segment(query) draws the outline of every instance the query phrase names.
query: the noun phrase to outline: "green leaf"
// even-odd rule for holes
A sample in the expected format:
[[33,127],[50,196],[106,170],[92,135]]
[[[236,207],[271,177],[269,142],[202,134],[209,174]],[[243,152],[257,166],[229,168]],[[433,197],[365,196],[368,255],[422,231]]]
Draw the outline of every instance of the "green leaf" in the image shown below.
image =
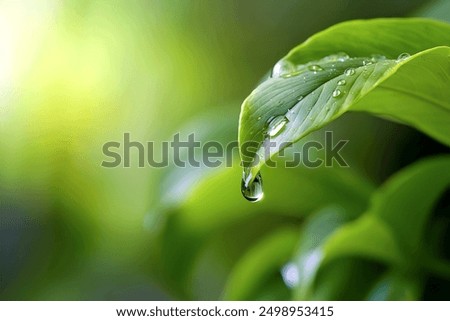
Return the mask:
[[398,247],[396,239],[387,225],[380,219],[372,215],[365,215],[354,222],[346,224],[332,235],[323,246],[324,258],[322,262],[324,264],[336,258],[343,256],[357,256],[364,257],[381,261],[391,264],[402,264],[405,260],[402,253]]
[[422,286],[421,284],[422,280],[416,277],[406,276],[404,274],[391,271],[382,276],[378,281],[373,287],[369,293],[366,299],[369,300],[379,301],[384,300],[420,300],[420,290]]
[[[341,281],[346,273],[350,273],[349,277],[354,274],[360,272],[358,267],[364,262],[341,260],[345,258],[360,258],[385,264],[400,265],[404,263],[405,259],[399,249],[395,239],[388,227],[375,217],[366,215],[355,221],[348,223],[342,222],[331,230],[326,227],[330,220],[327,216],[337,214],[328,212],[326,216],[315,218],[315,225],[320,226],[322,230],[316,231],[306,228],[308,237],[321,240],[313,249],[306,249],[302,245],[294,260],[298,266],[301,281],[296,288],[294,293],[296,300],[315,299],[321,300],[344,299],[340,297],[333,297],[336,288],[341,289],[343,285]],[[332,266],[322,276],[322,283],[316,284],[319,271],[331,264]],[[328,229],[326,234],[319,236]],[[362,291],[352,291],[358,293]],[[363,268],[367,269],[367,265]],[[327,295],[322,297],[319,295]]]
[[310,294],[317,271],[323,259],[323,245],[329,237],[334,232],[348,220],[344,211],[336,207],[329,207],[320,210],[312,216],[309,219],[303,227],[298,249],[292,262],[297,267],[298,283],[295,287],[295,297],[299,299],[306,299]]
[[435,203],[446,188],[450,187],[450,156],[441,156],[418,162],[396,174],[390,179],[379,189],[375,193],[372,198],[372,204],[369,214],[375,216],[380,219],[390,228],[402,249],[404,251],[410,255],[416,254],[422,245],[422,241],[426,225]]
[[298,238],[298,230],[293,228],[282,228],[274,232],[260,241],[249,250],[236,265],[229,277],[223,298],[226,300],[254,300],[266,287],[268,282],[274,278],[274,276],[278,276],[281,284],[280,272],[281,268],[290,258],[293,250]]
[[[282,150],[286,143],[291,143],[324,126],[349,110],[364,111],[390,118],[410,125],[450,146],[450,46],[450,25],[426,19],[376,19],[365,21],[352,21],[339,24],[315,35],[293,50],[275,65],[272,77],[261,84],[247,97],[241,108],[239,138],[241,157],[246,167],[252,167],[253,178],[267,159]],[[276,144],[275,148],[268,149],[269,141]],[[398,58],[404,52],[411,54]]]
[[[297,299],[326,299],[317,295],[317,286],[315,282],[320,270],[337,260],[347,257],[356,257],[373,260],[380,262],[392,268],[394,272],[417,274],[412,278],[419,278],[422,269],[445,277],[450,275],[448,265],[443,261],[427,256],[423,247],[425,237],[424,232],[434,205],[440,196],[450,185],[450,156],[441,156],[419,162],[403,170],[391,178],[373,194],[371,205],[367,212],[352,222],[340,224],[337,228],[331,230],[326,227],[326,222],[322,216],[312,217],[317,222],[312,226],[323,226],[322,230],[312,229],[306,225],[303,233],[304,237],[316,238],[320,241],[313,247],[302,245],[293,260],[297,265],[301,275],[300,282],[296,288],[295,295]],[[396,277],[388,282],[393,288],[388,291],[384,288],[387,281],[382,284],[368,296],[404,299],[418,296],[420,284],[413,282],[408,285],[409,290],[403,293],[398,293],[399,282],[404,282]],[[398,294],[391,294],[391,290]],[[304,243],[308,244],[307,238]]]
[[301,300],[362,300],[366,299],[367,295],[379,279],[386,269],[384,265],[372,260],[365,259],[357,257],[343,257],[334,260],[325,265],[321,266],[314,281],[313,286],[306,296],[297,296],[301,293],[294,293],[294,299]]

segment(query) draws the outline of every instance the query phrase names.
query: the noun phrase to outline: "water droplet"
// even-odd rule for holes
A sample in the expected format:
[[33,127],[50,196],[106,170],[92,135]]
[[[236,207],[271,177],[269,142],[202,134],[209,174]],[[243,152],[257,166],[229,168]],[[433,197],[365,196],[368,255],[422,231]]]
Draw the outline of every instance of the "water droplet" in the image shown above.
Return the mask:
[[308,67],[309,70],[314,72],[323,71],[323,68],[321,66],[317,65],[312,65]]
[[251,168],[245,168],[243,172],[243,177],[241,183],[241,190],[242,194],[248,201],[252,202],[256,202],[261,200],[263,196],[263,191],[262,178],[260,172],[257,173],[252,182],[251,180],[252,176],[251,175]]
[[269,119],[267,131],[267,136],[271,137],[275,136],[281,132],[281,131],[285,126],[288,121],[288,120],[284,115],[280,115]]
[[305,97],[301,96],[297,98],[297,101],[300,101]]
[[261,120],[261,116],[260,115],[257,119],[257,120]]
[[353,68],[349,68],[345,70],[344,73],[346,76],[351,76],[355,74],[355,69]]
[[337,84],[338,86],[342,86],[346,84],[346,80],[344,79],[342,79],[338,81]]
[[344,61],[350,58],[350,57],[347,53],[343,52],[340,52],[335,55],[338,57],[338,61]]
[[341,95],[341,91],[339,89],[335,89],[332,94],[332,97],[336,98],[340,96]]
[[364,60],[363,61],[363,65],[365,66],[373,64],[373,61],[371,60],[366,59]]
[[329,62],[337,61],[341,61],[341,62],[346,60],[350,58],[348,54],[344,52],[338,52],[338,53],[324,57],[322,60],[325,61],[331,61]]
[[288,61],[283,59],[279,60],[274,66],[272,70],[271,77],[273,78],[277,78],[283,75],[287,75],[286,76],[295,72],[295,65]]
[[408,53],[402,53],[398,56],[397,60],[402,60],[406,59],[410,57],[410,54]]
[[386,56],[378,54],[372,54],[371,57],[371,61],[373,62],[377,62],[382,60],[386,60]]

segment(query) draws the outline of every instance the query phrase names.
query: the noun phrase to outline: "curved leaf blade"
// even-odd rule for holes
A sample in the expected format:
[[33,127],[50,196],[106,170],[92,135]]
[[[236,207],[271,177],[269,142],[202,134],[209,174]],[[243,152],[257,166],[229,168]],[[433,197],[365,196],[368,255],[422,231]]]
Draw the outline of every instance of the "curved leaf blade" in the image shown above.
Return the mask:
[[[372,198],[372,205],[369,211],[370,213],[380,219],[393,231],[398,243],[404,251],[411,255],[416,254],[422,245],[422,239],[424,235],[425,228],[435,203],[446,188],[450,187],[450,156],[441,156],[422,161],[410,166],[397,174],[386,182],[382,187],[375,192]],[[428,188],[424,193],[424,187]]]
[[360,20],[355,20],[343,22],[330,27],[312,36],[304,42],[291,50],[285,58],[295,64],[304,64],[310,61],[319,59],[330,54],[343,51],[353,57],[363,57],[378,53],[390,58],[395,58],[401,53],[405,52],[412,55],[430,48],[442,45],[448,45],[450,38],[449,32],[450,28],[448,23],[430,19],[422,18],[376,18],[378,19]]
[[[450,46],[450,26],[446,24],[424,19],[375,19],[377,20],[347,22],[331,28],[314,36],[293,50],[274,67],[275,75],[258,86],[243,103],[241,110],[239,134],[241,157],[245,166],[252,167],[254,175],[266,160],[289,144],[322,127],[349,110],[364,111],[379,115],[387,116],[415,127],[450,146]],[[272,136],[270,120],[284,115],[286,121],[284,127]],[[337,52],[346,50],[353,58],[344,58],[338,55],[323,57]],[[408,58],[397,60],[398,55],[405,51],[415,55]],[[369,56],[374,54],[382,55],[388,58]],[[275,148],[269,149],[269,143],[275,143]]]

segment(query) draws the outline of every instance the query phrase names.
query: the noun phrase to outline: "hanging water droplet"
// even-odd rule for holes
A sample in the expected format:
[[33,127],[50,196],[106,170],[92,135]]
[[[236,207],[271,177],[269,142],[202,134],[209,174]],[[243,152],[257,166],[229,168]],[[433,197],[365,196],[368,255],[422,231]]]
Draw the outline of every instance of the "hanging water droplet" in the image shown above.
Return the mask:
[[337,84],[338,86],[342,86],[346,84],[346,80],[344,79],[342,79],[338,81]]
[[323,71],[323,68],[321,66],[317,65],[312,65],[308,67],[309,70],[314,72]]
[[295,72],[295,65],[288,61],[283,59],[282,59],[276,63],[273,68],[271,73],[271,77],[273,78],[277,78],[283,75],[287,75],[292,73]]
[[397,59],[398,61],[406,59],[410,57],[410,54],[408,53],[401,53],[398,57]]
[[242,194],[248,201],[252,202],[256,202],[262,199],[264,193],[263,192],[262,178],[260,172],[257,173],[252,182],[251,180],[252,176],[251,175],[251,168],[245,168],[243,172],[243,177],[241,183],[241,190]]
[[267,130],[267,134],[270,138],[271,137],[275,136],[281,132],[281,131],[285,126],[288,121],[288,120],[284,115],[280,115],[280,116],[273,117],[269,119]]
[[355,69],[353,68],[349,68],[345,70],[344,73],[346,76],[351,76],[355,74]]
[[340,96],[341,95],[341,91],[339,89],[335,89],[332,94],[332,97],[336,98]]

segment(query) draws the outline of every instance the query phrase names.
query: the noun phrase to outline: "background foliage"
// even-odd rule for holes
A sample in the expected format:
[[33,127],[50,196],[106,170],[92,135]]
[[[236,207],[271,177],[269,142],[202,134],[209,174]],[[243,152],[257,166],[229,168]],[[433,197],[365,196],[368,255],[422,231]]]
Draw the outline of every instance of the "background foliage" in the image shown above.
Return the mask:
[[[448,170],[448,157],[435,157],[449,152],[448,148],[408,127],[360,114],[347,114],[327,127],[338,138],[349,139],[344,156],[351,168],[264,169],[266,197],[262,203],[250,204],[243,199],[239,191],[240,167],[211,170],[170,168],[163,170],[147,168],[101,168],[103,143],[122,140],[127,131],[133,140],[162,142],[179,130],[188,134],[193,129],[200,138],[228,142],[236,138],[240,103],[275,62],[289,50],[313,34],[342,20],[385,16],[425,16],[446,19],[450,16],[448,1],[331,1],[190,1],[79,1],[4,2],[0,4],[0,133],[3,138],[0,142],[0,298],[5,299],[47,300],[210,299],[449,299],[449,233]],[[403,229],[406,221],[417,233]],[[323,140],[323,131],[313,134],[316,139]],[[344,253],[338,258],[327,253]],[[293,263],[309,268],[298,269]],[[403,214],[385,216],[392,212]]]

